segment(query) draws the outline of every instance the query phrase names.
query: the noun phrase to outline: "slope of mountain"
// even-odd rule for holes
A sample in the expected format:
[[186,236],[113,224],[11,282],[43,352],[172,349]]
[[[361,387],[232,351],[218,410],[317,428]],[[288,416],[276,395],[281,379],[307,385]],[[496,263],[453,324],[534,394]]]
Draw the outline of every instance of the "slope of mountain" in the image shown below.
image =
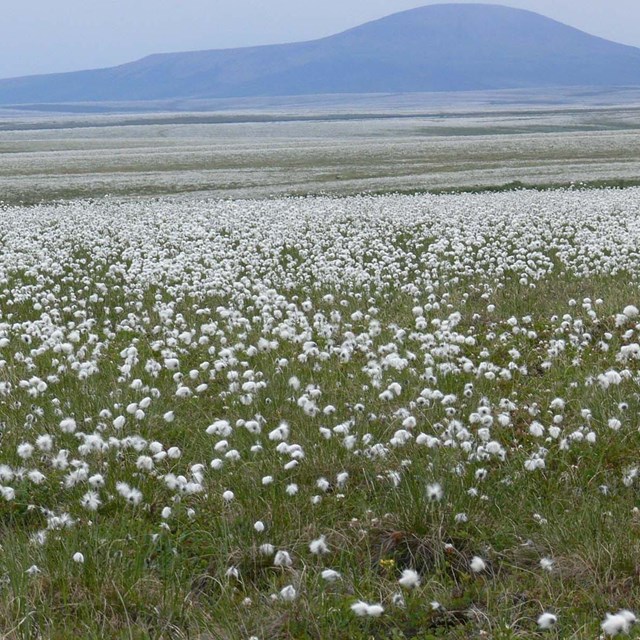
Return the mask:
[[151,55],[135,62],[103,69],[0,80],[0,104],[23,104],[27,103],[296,95],[327,93],[367,93],[474,90],[566,86],[640,86],[640,49],[615,43],[583,32],[532,12],[488,4],[440,4],[401,12],[322,39],[307,42],[232,49]]

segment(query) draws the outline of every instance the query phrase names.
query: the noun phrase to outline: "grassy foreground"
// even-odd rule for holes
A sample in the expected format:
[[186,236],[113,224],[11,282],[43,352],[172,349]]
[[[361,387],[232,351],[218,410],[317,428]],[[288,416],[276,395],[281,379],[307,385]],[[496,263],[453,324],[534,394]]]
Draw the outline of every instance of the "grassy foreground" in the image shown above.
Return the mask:
[[[263,203],[86,203],[2,211],[0,278],[0,630],[5,638],[393,639],[408,638],[597,638],[606,614],[633,608],[640,596],[638,473],[639,426],[638,255],[634,248],[637,190],[274,201]],[[548,631],[537,623],[545,611],[558,618]]]

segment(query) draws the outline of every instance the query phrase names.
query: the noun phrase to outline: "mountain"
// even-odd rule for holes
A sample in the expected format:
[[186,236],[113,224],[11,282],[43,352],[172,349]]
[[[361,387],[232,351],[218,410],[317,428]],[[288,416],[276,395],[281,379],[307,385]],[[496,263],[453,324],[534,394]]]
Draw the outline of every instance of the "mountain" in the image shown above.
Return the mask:
[[371,93],[474,90],[570,86],[640,86],[640,49],[602,39],[529,11],[488,4],[439,4],[397,13],[326,38],[298,43],[241,48],[152,55],[131,63],[103,69],[0,80],[0,104],[143,100],[291,95],[330,93]]

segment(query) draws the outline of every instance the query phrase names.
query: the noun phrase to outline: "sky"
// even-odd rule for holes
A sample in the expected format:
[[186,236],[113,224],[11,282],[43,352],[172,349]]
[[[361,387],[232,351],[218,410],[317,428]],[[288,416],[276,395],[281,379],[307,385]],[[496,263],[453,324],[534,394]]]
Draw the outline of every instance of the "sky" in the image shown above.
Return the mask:
[[[12,8],[3,10],[0,22],[0,78],[104,67],[132,61],[153,53],[223,48],[301,41],[327,36],[392,13],[428,4],[438,4],[427,0],[19,0],[5,0]],[[640,0],[493,0],[497,4],[532,10],[593,34],[622,43],[640,47]],[[478,3],[478,0],[457,0],[466,3]]]

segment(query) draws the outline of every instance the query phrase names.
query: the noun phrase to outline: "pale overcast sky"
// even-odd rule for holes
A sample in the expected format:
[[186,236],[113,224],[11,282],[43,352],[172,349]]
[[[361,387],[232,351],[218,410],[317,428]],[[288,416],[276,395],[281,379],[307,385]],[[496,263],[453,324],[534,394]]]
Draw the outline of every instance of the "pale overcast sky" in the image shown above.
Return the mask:
[[[232,47],[300,41],[330,35],[370,20],[411,8],[436,3],[424,0],[70,0],[6,0],[10,8],[5,7],[0,20],[0,78],[24,75],[110,66],[134,60],[151,53]],[[640,0],[507,0],[494,3],[532,10],[601,37],[640,47]],[[467,3],[475,3],[479,0],[458,0]]]

